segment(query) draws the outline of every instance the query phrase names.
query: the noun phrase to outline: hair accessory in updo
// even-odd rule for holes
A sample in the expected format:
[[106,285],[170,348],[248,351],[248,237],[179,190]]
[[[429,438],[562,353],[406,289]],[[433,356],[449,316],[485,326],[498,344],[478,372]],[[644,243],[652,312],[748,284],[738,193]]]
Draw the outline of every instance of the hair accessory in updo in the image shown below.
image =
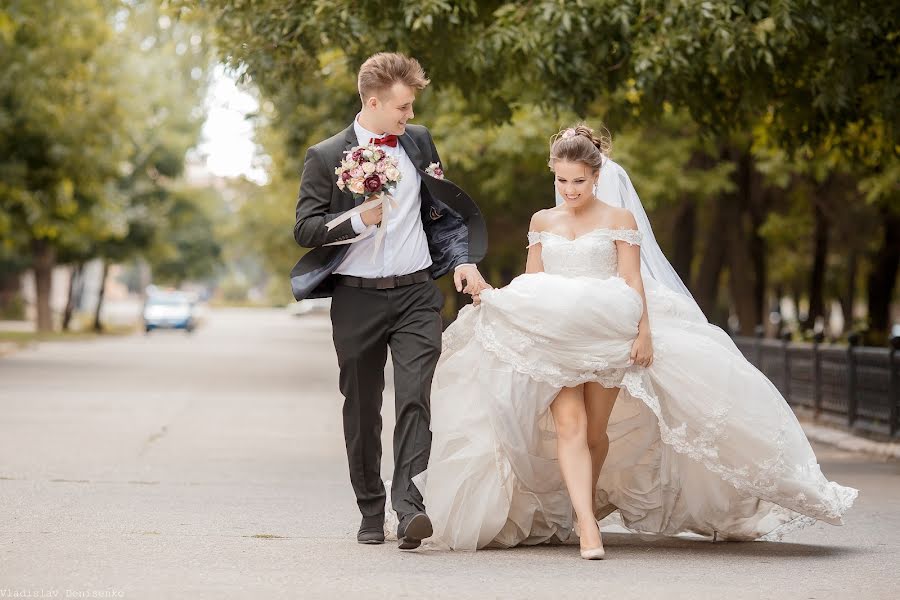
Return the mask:
[[594,171],[598,171],[609,155],[611,148],[611,141],[608,133],[605,129],[599,135],[590,127],[583,122],[561,130],[551,138],[550,158],[548,164],[552,170],[554,161],[561,160],[582,163]]

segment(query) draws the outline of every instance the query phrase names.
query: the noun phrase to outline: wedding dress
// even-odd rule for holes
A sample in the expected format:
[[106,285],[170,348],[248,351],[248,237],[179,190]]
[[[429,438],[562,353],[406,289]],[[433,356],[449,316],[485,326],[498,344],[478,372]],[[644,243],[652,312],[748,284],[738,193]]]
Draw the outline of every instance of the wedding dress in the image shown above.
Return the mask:
[[641,296],[617,274],[617,243],[642,244],[643,231],[598,228],[572,240],[547,231],[528,233],[529,246],[539,244],[545,272],[520,275],[504,288],[482,291],[480,306],[467,305],[444,334],[442,354],[434,377],[431,399],[432,446],[428,470],[414,478],[435,528],[432,544],[459,550],[538,543],[572,536],[573,512],[556,457],[556,439],[549,407],[562,387],[592,382],[620,389],[609,423],[609,453],[597,483],[596,515],[612,515],[631,531],[670,535],[692,533],[732,540],[778,539],[782,533],[817,521],[841,525],[842,515],[852,504],[858,491],[826,480],[792,410],[772,383],[746,360],[726,333],[710,324],[690,296],[645,275],[644,280],[655,359],[649,368],[628,365],[643,306]]

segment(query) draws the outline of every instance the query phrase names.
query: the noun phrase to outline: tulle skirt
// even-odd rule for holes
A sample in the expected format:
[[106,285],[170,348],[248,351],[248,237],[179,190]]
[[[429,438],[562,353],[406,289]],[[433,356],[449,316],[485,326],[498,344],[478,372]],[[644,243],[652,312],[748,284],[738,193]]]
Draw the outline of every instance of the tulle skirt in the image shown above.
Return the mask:
[[632,531],[671,535],[688,532],[725,539],[748,540],[776,536],[819,520],[838,525],[858,491],[827,481],[793,412],[773,384],[743,357],[727,334],[710,324],[685,297],[647,281],[647,297],[655,359],[648,369],[629,365],[630,352],[643,308],[641,297],[618,276],[604,279],[536,273],[521,275],[504,288],[482,292],[482,305],[465,307],[444,335],[444,346],[432,387],[432,446],[428,470],[415,478],[435,528],[432,544],[461,550],[565,540],[572,535],[573,512],[556,456],[556,437],[549,407],[561,388],[591,381],[620,389],[608,426],[610,449],[597,486],[596,514],[612,516]]

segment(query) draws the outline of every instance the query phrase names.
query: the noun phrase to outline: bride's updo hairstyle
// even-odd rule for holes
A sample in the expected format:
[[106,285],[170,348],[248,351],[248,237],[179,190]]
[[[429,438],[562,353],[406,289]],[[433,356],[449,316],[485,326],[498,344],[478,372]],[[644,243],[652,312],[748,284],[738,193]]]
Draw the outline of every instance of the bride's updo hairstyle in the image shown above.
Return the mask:
[[548,165],[552,170],[556,161],[561,160],[585,164],[595,173],[599,171],[611,151],[611,139],[609,133],[604,129],[603,133],[598,134],[590,127],[584,123],[580,123],[575,126],[563,129],[551,138],[550,155]]

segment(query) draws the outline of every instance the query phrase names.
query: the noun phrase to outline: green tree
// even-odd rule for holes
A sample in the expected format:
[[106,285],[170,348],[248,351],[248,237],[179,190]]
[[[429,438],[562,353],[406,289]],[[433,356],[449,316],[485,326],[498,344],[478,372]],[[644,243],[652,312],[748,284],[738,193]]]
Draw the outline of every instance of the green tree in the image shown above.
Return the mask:
[[664,101],[689,109],[696,122],[725,131],[752,122],[771,110],[773,125],[784,139],[805,143],[880,118],[896,132],[900,89],[896,48],[897,18],[893,3],[808,0],[775,3],[759,0],[720,2],[621,0],[541,0],[527,3],[458,1],[406,2],[316,0],[292,6],[274,0],[208,0],[203,3],[221,30],[221,43],[229,59],[248,68],[248,74],[264,84],[303,81],[316,69],[319,52],[339,47],[356,65],[376,48],[408,51],[423,60],[438,86],[456,84],[470,97],[498,109],[496,115],[505,116],[520,102],[555,104],[582,113],[602,93],[631,86],[645,113],[659,113]]
[[[489,140],[495,123],[522,124],[523,114],[556,124],[575,114],[593,119],[600,116],[618,132],[653,144],[653,131],[666,130],[667,110],[690,121],[681,131],[692,150],[671,163],[711,178],[686,176],[709,187],[701,199],[687,186],[680,200],[660,202],[654,219],[673,209],[678,214],[673,260],[691,280],[700,304],[720,323],[728,316],[718,297],[725,281],[742,332],[749,333],[766,312],[765,302],[770,289],[768,240],[763,233],[769,215],[790,212],[793,199],[811,196],[787,191],[766,178],[752,132],[763,127],[769,142],[793,165],[811,151],[839,145],[849,181],[840,185],[850,203],[870,202],[882,212],[884,224],[868,278],[871,328],[884,330],[896,278],[900,231],[896,231],[898,152],[898,29],[896,12],[890,3],[811,0],[772,3],[763,1],[725,2],[606,0],[511,2],[314,2],[291,7],[272,1],[209,0],[203,4],[217,24],[224,55],[261,89],[264,97],[279,97],[276,108],[313,106],[308,100],[329,76],[337,47],[351,74],[367,55],[379,49],[406,51],[423,61],[435,85],[420,101],[432,125],[444,118],[462,119],[457,127],[448,127],[440,144],[462,151],[451,139],[477,129],[481,141]],[[523,206],[532,207],[528,192],[540,189],[540,166],[536,144],[510,160],[502,147],[485,143],[467,148],[485,166],[482,172],[447,171],[475,192],[502,190],[478,198],[492,223],[501,223],[492,234],[492,261],[504,232],[503,220],[520,218],[504,204],[501,180],[489,152],[505,157],[504,170],[515,174]],[[813,255],[811,287],[822,280],[821,242]],[[316,102],[317,110],[349,120],[341,99],[336,107]],[[444,105],[456,93],[466,108],[453,110]],[[301,127],[292,141],[317,141]],[[798,235],[821,236],[822,227],[797,230]],[[642,153],[637,152],[629,170],[641,171]],[[663,177],[643,178],[651,191]],[[287,143],[302,157],[303,143]],[[654,202],[654,193],[641,187],[645,199]],[[505,139],[513,139],[523,129],[515,128]],[[672,143],[675,151],[679,134],[673,130]],[[445,161],[459,155],[445,151]]]
[[[206,112],[203,105],[214,63],[205,23],[199,19],[175,19],[154,0],[123,4],[115,14],[120,75],[118,83],[122,103],[129,117],[124,130],[128,143],[120,159],[120,174],[115,183],[117,190],[127,201],[125,234],[114,238],[95,240],[90,249],[90,257],[104,259],[104,273],[110,262],[121,262],[146,254],[152,267],[157,265],[165,282],[180,281],[194,275],[206,277],[218,262],[219,248],[206,212],[178,182],[184,171],[186,154],[198,141]],[[101,302],[97,303],[93,329],[100,331]]]
[[58,263],[71,263],[76,273],[87,259],[124,260],[148,248],[170,232],[165,219],[181,214],[170,206],[181,203],[169,190],[183,170],[186,151],[196,143],[205,114],[202,105],[211,63],[208,43],[203,40],[203,23],[193,19],[177,20],[164,12],[157,1],[126,2],[111,0],[40,0],[33,2],[13,2],[0,9],[0,261],[4,267],[4,281],[13,281],[22,267],[34,268],[38,297],[38,329],[45,330],[52,326],[49,302],[51,269]]
[[26,254],[35,273],[38,302],[38,329],[45,330],[52,328],[49,304],[50,275],[60,248],[76,244],[87,235],[100,238],[121,235],[123,199],[110,183],[115,176],[123,140],[121,134],[124,115],[115,90],[115,59],[111,42],[113,31],[107,16],[114,3],[95,0],[37,0],[33,2],[15,2],[0,10],[0,191],[0,229],[3,233],[3,251],[8,255]]
[[[203,205],[204,194],[182,189],[172,194],[168,202],[165,217],[167,231],[165,237],[161,236],[145,255],[153,270],[154,280],[159,283],[177,286],[188,280],[202,280],[212,276],[220,265],[221,248],[214,231],[214,220]],[[211,200],[218,202],[219,198],[213,193]]]

